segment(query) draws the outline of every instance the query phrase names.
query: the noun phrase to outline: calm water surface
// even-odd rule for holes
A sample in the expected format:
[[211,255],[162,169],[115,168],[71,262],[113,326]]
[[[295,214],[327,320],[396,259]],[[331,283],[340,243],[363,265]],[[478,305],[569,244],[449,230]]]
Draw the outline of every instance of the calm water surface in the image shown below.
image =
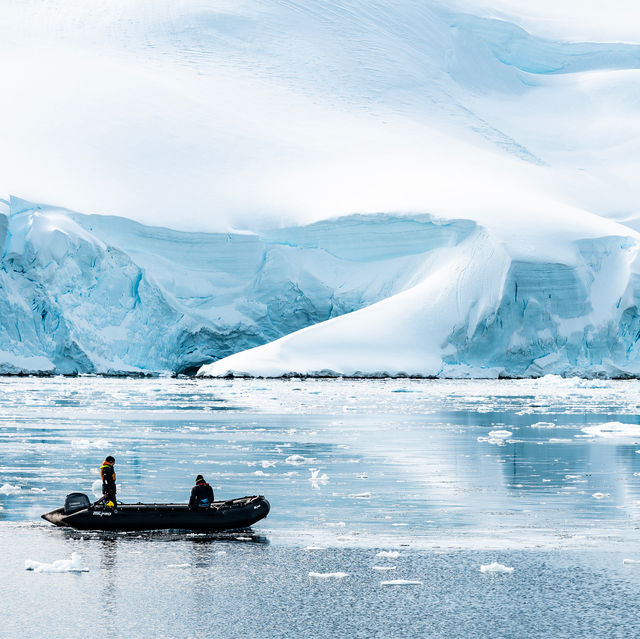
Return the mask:
[[[100,379],[88,377],[69,379],[0,378],[0,594],[5,610],[0,636],[85,637],[91,629],[109,628],[119,637],[618,637],[639,636],[640,566],[622,561],[640,558],[640,383],[545,379],[534,381],[429,381]],[[122,501],[186,501],[196,473],[204,474],[220,499],[264,493],[272,504],[271,515],[248,532],[214,536],[167,533],[111,535],[65,531],[42,522],[38,515],[61,504],[66,493],[78,490],[91,494],[101,460],[114,454]],[[90,572],[51,574],[24,571],[25,559],[48,562],[69,557],[78,551]],[[482,574],[479,566],[497,561],[515,569],[511,575]],[[389,586],[380,582],[400,579],[419,583]],[[379,551],[398,551],[398,557],[377,557]],[[308,574],[344,573],[330,578]]]

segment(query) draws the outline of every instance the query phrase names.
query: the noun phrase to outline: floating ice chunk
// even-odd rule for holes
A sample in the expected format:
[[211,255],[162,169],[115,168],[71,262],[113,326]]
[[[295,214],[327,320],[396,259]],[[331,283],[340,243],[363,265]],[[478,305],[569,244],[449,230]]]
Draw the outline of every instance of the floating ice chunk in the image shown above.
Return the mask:
[[593,494],[592,493],[592,497],[599,500],[602,499],[609,497],[610,497],[610,494],[608,493],[597,492]]
[[216,555],[226,555],[227,553],[227,551],[221,550],[216,552]]
[[305,547],[304,550],[310,551],[315,550],[325,550],[325,548],[323,547],[310,545],[310,546]]
[[400,554],[399,551],[381,551],[376,554],[376,557],[381,557],[390,558],[394,559],[399,557]]
[[344,527],[346,526],[345,522],[324,522],[324,526],[329,527]]
[[354,499],[370,499],[371,497],[371,493],[369,492],[365,492],[363,493],[349,494],[348,497]]
[[264,468],[275,467],[276,465],[276,461],[264,460],[262,461],[261,462],[261,466]]
[[410,585],[422,585],[424,582],[417,580],[410,580],[400,579],[396,580],[381,581],[380,586]]
[[374,565],[373,567],[372,565],[372,570],[383,571],[389,571],[396,570],[396,566],[380,566]]
[[507,430],[493,430],[488,433],[488,434],[490,438],[506,439],[512,436],[512,432]]
[[20,493],[21,487],[17,485],[12,485],[8,483],[4,483],[0,488],[0,495],[14,495]]
[[590,436],[609,439],[632,438],[640,439],[640,425],[636,424],[629,424],[618,422],[607,422],[602,424],[590,426],[583,428],[582,432]]
[[92,483],[91,490],[94,495],[94,496],[98,498],[102,496],[102,482],[99,478]]
[[268,474],[261,470],[258,470],[252,473],[252,474],[256,476],[268,476]]
[[181,564],[169,564],[168,563],[167,568],[176,568],[180,569],[182,568],[186,568],[190,567],[190,564],[188,563],[183,563]]
[[47,489],[44,487],[41,488],[37,487],[33,487],[29,490],[32,492],[37,493],[42,493],[47,492]]
[[640,560],[629,559],[625,558],[624,560],[623,558],[623,564],[626,565],[640,565]]
[[514,569],[513,567],[508,567],[504,565],[497,562],[492,563],[487,565],[481,565],[480,570],[482,573],[499,574],[509,574],[513,573]]
[[45,563],[27,559],[25,562],[25,570],[43,573],[86,572],[90,571],[83,564],[81,555],[75,552],[71,554],[71,559],[65,559],[57,560],[51,563]]
[[301,465],[307,463],[311,463],[316,460],[313,458],[308,458],[298,454],[295,454],[290,456],[285,459],[285,463],[292,465]]
[[310,469],[311,475],[309,479],[314,489],[319,489],[321,485],[326,485],[329,479],[327,475],[324,473],[320,476],[321,469]]
[[530,428],[547,429],[551,429],[556,427],[556,424],[551,422],[546,422],[540,421],[542,422],[537,422],[533,424],[531,424]]
[[329,579],[333,578],[340,579],[348,577],[348,573],[340,572],[325,573],[313,572],[309,572],[308,574],[310,578]]
[[80,439],[73,439],[71,442],[71,447],[75,449],[103,449],[110,448],[114,445],[107,440],[103,439],[98,439],[94,440],[82,438]]

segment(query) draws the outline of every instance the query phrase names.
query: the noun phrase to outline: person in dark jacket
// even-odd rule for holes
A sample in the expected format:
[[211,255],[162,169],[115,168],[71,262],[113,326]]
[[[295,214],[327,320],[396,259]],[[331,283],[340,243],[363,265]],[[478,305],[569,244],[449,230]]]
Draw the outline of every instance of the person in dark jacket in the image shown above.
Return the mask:
[[115,458],[111,456],[107,456],[100,468],[100,473],[102,481],[102,499],[103,505],[109,508],[116,508],[116,475],[114,469]]
[[214,500],[214,495],[212,487],[205,481],[202,475],[198,475],[196,478],[196,485],[192,488],[189,503],[189,509],[209,508]]

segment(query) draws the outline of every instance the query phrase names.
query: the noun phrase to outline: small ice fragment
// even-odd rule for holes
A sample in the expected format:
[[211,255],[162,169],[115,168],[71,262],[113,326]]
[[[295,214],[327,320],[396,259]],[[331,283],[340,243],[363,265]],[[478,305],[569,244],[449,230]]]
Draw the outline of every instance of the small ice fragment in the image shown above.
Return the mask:
[[485,565],[481,565],[480,570],[482,573],[501,574],[509,574],[513,573],[514,569],[513,567],[508,567],[497,562],[493,562],[492,564]]
[[597,492],[593,494],[592,493],[592,497],[599,500],[608,497],[610,497],[610,494],[608,493]]
[[324,548],[323,547],[310,545],[310,546],[305,547],[304,550],[310,551],[313,550],[324,550]]
[[370,499],[371,497],[371,493],[369,492],[365,492],[363,493],[349,494],[348,497],[354,499]]
[[87,572],[90,570],[82,564],[82,556],[75,552],[71,554],[71,559],[67,559],[57,560],[51,563],[40,562],[33,560],[25,559],[25,570],[41,573],[53,573],[76,572]]
[[100,498],[102,495],[102,481],[101,479],[97,479],[92,483],[91,490],[95,497]]
[[396,566],[380,566],[374,565],[373,567],[372,565],[372,570],[383,571],[387,571],[396,570]]
[[285,463],[291,465],[301,465],[305,463],[315,461],[315,458],[307,458],[302,455],[296,454],[288,456],[285,460]]
[[98,439],[94,440],[86,439],[75,439],[71,441],[71,446],[72,448],[84,450],[89,449],[105,449],[112,448],[112,443],[104,439]]
[[261,466],[264,468],[274,467],[276,466],[276,462],[274,461],[265,460],[261,461]]
[[251,473],[255,476],[268,476],[268,474],[261,470],[258,470]]
[[0,495],[7,495],[5,496],[14,495],[20,493],[21,487],[17,485],[12,485],[8,483],[4,483],[0,488]]
[[309,572],[308,574],[310,578],[315,578],[326,579],[335,578],[339,579],[347,577],[348,573],[341,572],[323,573],[313,572]]
[[381,557],[390,558],[394,559],[399,557],[399,551],[381,551],[376,554],[376,557]]
[[384,586],[390,585],[388,586],[401,585],[422,585],[423,581],[399,579],[397,580],[381,581],[379,585]]
[[531,424],[531,428],[546,429],[556,428],[555,427],[555,423],[550,422],[546,422],[540,421],[542,422],[537,422],[533,424]]
[[235,539],[241,541],[251,541],[252,539],[251,537],[243,536],[236,536]]
[[190,566],[190,564],[188,563],[185,563],[181,564],[169,564],[168,563],[167,568],[186,568]]
[[345,522],[324,522],[324,526],[329,527],[343,527],[346,525]]
[[226,555],[227,553],[226,551],[222,550],[216,552],[216,555]]
[[512,436],[512,432],[507,430],[493,430],[488,433],[488,434],[490,438],[502,439],[506,439]]
[[625,558],[624,560],[623,558],[623,564],[628,565],[640,565],[640,560],[629,559]]
[[36,487],[32,487],[30,490],[31,492],[38,493],[43,493],[47,491],[48,490],[44,487],[40,488]]
[[321,469],[310,468],[311,476],[309,480],[311,483],[313,489],[319,489],[321,485],[327,485],[329,477],[324,473],[320,476]]

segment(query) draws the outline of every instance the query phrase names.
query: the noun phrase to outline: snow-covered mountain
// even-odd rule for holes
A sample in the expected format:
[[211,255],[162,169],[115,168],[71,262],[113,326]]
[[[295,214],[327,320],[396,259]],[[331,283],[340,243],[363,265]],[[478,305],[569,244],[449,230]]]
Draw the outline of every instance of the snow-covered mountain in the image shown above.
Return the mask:
[[[357,0],[295,1],[114,0],[105,4],[71,0],[9,0],[0,7],[0,47],[7,98],[0,101],[0,191],[7,195],[0,214],[0,371],[184,371],[224,357],[202,372],[272,374],[331,371],[337,374],[532,375],[546,372],[636,374],[638,203],[640,199],[640,37],[636,32],[640,9],[626,0],[618,0],[604,12],[598,2],[496,0],[489,9],[482,0]],[[10,192],[34,202],[56,202],[93,215],[23,201]]]

